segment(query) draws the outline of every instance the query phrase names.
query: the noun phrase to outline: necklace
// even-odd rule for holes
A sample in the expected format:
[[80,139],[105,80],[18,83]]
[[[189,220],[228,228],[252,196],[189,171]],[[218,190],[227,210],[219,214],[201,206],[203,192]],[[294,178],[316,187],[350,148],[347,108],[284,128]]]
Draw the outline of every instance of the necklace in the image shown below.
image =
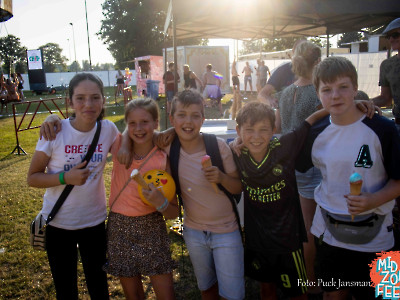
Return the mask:
[[148,154],[151,150],[150,151],[143,155],[140,155],[133,151],[133,156],[135,160],[143,160]]

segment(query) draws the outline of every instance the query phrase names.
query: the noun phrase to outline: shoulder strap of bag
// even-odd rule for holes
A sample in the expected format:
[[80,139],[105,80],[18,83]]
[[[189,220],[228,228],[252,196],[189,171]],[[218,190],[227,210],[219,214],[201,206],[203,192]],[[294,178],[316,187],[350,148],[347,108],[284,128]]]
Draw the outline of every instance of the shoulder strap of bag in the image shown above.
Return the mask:
[[[68,184],[64,189],[53,208],[48,217],[46,221],[46,223],[44,227],[45,228],[48,224],[55,216],[59,210],[69,194],[72,190],[74,186],[75,185],[70,185]],[[90,160],[97,146],[100,134],[101,128],[101,122],[99,119],[97,122],[97,128],[93,139],[89,147],[88,151],[82,161],[87,161],[87,163],[82,169],[86,167]]]
[[[217,137],[213,134],[202,133],[204,141],[206,148],[206,153],[211,157],[212,165],[216,166],[223,172],[225,172],[221,156],[218,145]],[[220,184],[218,184],[219,189],[223,191],[230,201],[234,212],[243,242],[243,235],[240,223],[240,219],[239,214],[237,207],[237,203],[240,199],[240,195],[233,195],[225,188]]]
[[178,137],[177,134],[172,142],[170,149],[170,153],[169,157],[170,161],[171,174],[175,182],[176,188],[176,193],[178,201],[179,217],[180,222],[182,223],[182,211],[183,203],[181,195],[181,191],[180,186],[178,170],[179,170],[179,161],[181,145]]

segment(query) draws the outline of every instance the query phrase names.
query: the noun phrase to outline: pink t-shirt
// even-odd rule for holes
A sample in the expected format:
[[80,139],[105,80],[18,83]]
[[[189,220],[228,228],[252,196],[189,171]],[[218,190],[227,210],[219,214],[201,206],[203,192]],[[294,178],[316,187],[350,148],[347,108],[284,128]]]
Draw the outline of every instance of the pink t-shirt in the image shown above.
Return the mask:
[[[226,233],[234,231],[238,228],[232,206],[230,201],[226,196],[223,191],[219,190],[217,194],[209,181],[207,181],[202,170],[201,160],[204,155],[206,155],[206,151],[204,150],[194,154],[188,154],[181,148],[180,152],[179,167],[179,179],[184,205],[185,213],[184,220],[185,226],[198,230],[209,231],[217,233]],[[225,171],[225,173],[231,173],[237,171],[230,148],[223,139],[218,138],[218,144]],[[169,153],[170,149],[169,147],[165,150]]]
[[[137,169],[146,161],[147,157],[155,151],[157,151],[144,165],[139,171],[142,175],[148,171],[156,169],[166,170],[167,156],[165,152],[154,147],[146,157],[142,160],[134,160],[132,164],[128,170],[121,164],[117,161],[116,155],[121,145],[121,135],[119,135],[116,140],[111,150],[113,157],[113,165],[110,196],[109,201],[109,208],[112,205],[116,197],[128,180],[133,169]],[[112,207],[112,211],[127,216],[142,216],[154,212],[156,209],[152,206],[143,203],[139,196],[138,189],[138,185],[135,180],[131,180],[125,189],[119,196],[116,202]]]

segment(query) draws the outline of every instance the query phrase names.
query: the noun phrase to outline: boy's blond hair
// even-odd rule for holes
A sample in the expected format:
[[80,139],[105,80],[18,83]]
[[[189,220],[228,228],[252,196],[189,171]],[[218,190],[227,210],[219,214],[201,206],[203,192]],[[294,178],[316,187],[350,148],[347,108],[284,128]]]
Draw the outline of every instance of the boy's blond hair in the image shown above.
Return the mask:
[[332,83],[339,78],[344,77],[349,77],[355,89],[359,88],[358,87],[358,79],[357,72],[354,66],[351,61],[346,58],[338,56],[332,56],[325,59],[318,64],[315,68],[313,74],[313,83],[317,91],[319,90],[320,82],[328,83]]
[[271,123],[271,128],[274,129],[275,127],[275,114],[273,109],[268,105],[264,103],[253,101],[255,102],[250,102],[243,106],[239,111],[236,117],[236,121],[239,128],[241,128],[246,122],[250,122],[250,126],[252,126],[256,123],[262,121],[267,120]]
[[201,113],[203,118],[205,117],[204,104],[204,100],[201,94],[198,92],[194,90],[190,89],[177,93],[176,95],[173,99],[171,105],[171,111],[170,113],[172,117],[176,111],[177,102],[179,102],[185,107],[190,106],[188,105],[196,104],[200,106],[201,108]]

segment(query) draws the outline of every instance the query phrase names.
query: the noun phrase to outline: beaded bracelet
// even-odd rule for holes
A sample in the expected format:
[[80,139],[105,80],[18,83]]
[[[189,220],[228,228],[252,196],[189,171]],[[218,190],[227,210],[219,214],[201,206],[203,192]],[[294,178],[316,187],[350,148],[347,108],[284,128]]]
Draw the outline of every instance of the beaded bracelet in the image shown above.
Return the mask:
[[168,201],[166,197],[164,203],[160,206],[156,208],[158,210],[156,211],[162,212],[166,210],[168,206],[169,202]]
[[60,174],[59,172],[59,180],[60,184],[65,185],[66,183],[64,179],[64,176],[65,172],[61,172]]

